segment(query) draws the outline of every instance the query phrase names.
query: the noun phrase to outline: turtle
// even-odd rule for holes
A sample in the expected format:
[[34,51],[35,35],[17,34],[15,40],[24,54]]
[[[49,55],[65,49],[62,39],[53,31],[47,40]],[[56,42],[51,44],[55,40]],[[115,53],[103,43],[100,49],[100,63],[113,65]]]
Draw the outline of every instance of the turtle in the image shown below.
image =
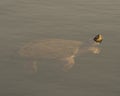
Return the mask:
[[50,38],[37,40],[30,42],[26,44],[20,48],[19,53],[22,57],[28,58],[30,61],[30,59],[33,60],[31,65],[30,65],[33,71],[33,72],[37,72],[37,61],[41,59],[45,59],[46,60],[48,59],[53,60],[51,59],[56,60],[60,60],[68,63],[64,64],[63,68],[64,70],[68,70],[72,68],[72,67],[75,63],[75,57],[76,57],[80,54],[84,53],[91,52],[95,54],[99,54],[100,52],[100,48],[98,47],[101,42],[102,42],[103,38],[104,37],[100,34],[99,34],[97,35],[92,39],[88,40],[87,42],[83,42],[76,40],[70,40],[62,39]]

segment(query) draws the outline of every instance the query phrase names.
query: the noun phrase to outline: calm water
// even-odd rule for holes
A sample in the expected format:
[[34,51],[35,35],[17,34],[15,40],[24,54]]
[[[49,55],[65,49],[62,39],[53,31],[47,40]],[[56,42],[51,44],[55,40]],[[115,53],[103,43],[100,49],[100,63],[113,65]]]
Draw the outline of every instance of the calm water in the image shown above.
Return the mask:
[[[0,77],[1,75],[0,82],[0,95],[3,96],[120,96],[120,68],[119,53],[120,47],[119,43],[120,39],[120,0],[0,0]],[[101,46],[102,50],[101,54],[97,55],[89,54],[85,54],[80,56],[76,58],[76,64],[72,69],[67,72],[62,71],[61,68],[60,63],[56,61],[46,61],[42,60],[38,67],[39,70],[36,74],[32,75],[25,73],[24,64],[27,62],[25,58],[19,56],[18,51],[25,43],[41,38],[61,38],[65,39],[86,41],[93,36],[99,33],[103,34],[104,40]]]

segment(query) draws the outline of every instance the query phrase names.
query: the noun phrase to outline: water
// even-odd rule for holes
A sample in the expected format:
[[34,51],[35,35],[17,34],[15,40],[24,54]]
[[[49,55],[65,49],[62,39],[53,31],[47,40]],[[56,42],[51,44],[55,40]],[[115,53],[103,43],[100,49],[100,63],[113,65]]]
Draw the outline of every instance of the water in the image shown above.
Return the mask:
[[[120,32],[119,34],[120,26],[120,0],[1,0],[0,3],[0,64],[0,77],[1,75],[0,84],[0,95],[3,96],[120,96],[120,70],[119,51],[120,47],[119,43],[120,39]],[[55,61],[47,61],[41,60],[41,64],[38,65],[39,69],[37,73],[32,75],[25,73],[24,68],[24,64],[27,62],[25,58],[19,56],[18,51],[25,43],[38,39],[45,38],[60,38],[65,39],[86,41],[93,36],[100,33],[104,36],[104,40],[101,46],[102,50],[101,54],[97,55],[89,54],[85,54],[80,56],[76,58],[76,63],[74,67],[70,71],[66,72],[62,71],[59,67],[59,62]]]

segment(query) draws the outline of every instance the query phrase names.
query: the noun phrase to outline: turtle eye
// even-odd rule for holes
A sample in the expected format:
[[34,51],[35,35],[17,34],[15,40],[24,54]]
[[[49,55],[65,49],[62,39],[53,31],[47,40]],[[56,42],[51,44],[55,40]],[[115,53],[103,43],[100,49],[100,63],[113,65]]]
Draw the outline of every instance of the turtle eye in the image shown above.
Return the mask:
[[98,43],[101,43],[103,39],[102,35],[100,34],[99,34],[95,36],[93,40]]

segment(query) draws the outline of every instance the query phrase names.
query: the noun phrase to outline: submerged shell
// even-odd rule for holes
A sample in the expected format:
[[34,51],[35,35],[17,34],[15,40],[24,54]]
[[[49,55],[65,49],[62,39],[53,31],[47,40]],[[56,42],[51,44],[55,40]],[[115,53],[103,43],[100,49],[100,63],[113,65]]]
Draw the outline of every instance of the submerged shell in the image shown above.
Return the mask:
[[44,40],[39,40],[31,42],[22,47],[19,52],[21,55],[29,58],[36,58],[34,59],[45,58],[51,59],[64,58],[70,56],[74,54],[75,50],[79,48],[80,44],[82,44],[82,42],[73,40],[56,39],[42,39]]

